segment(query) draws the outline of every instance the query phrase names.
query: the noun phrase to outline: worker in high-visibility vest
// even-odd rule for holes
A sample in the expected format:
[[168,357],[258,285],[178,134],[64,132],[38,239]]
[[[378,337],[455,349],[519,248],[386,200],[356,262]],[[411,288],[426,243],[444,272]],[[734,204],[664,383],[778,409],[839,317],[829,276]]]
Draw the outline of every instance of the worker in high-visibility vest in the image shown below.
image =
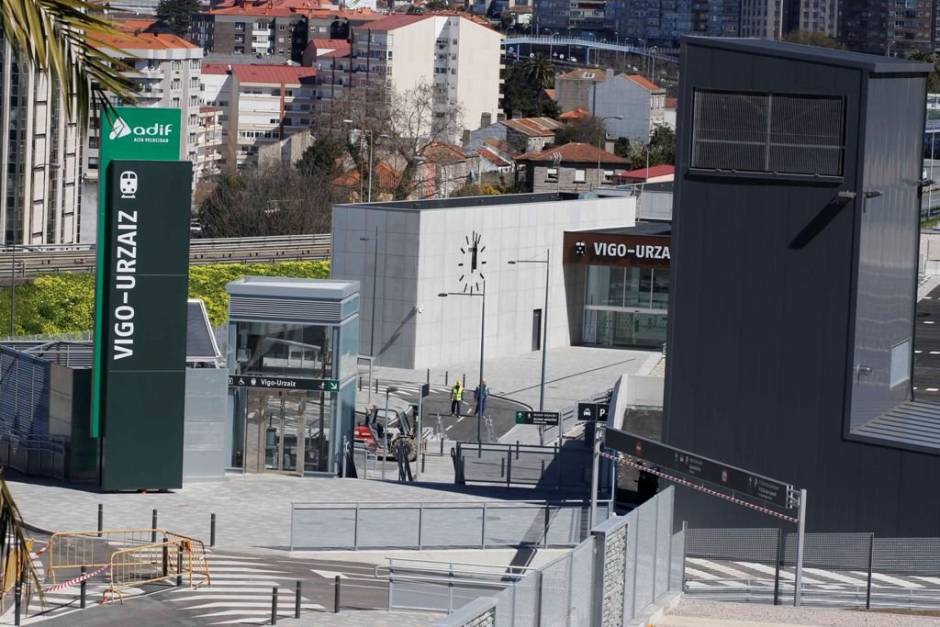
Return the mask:
[[453,386],[451,396],[452,400],[451,407],[451,415],[460,416],[461,408],[461,404],[463,393],[463,387],[460,380],[458,379]]

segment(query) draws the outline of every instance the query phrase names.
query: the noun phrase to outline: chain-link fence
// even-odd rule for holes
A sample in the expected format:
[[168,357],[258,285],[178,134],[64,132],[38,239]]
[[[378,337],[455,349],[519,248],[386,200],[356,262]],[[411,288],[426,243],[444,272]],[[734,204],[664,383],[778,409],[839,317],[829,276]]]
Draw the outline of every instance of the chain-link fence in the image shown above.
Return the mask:
[[[473,501],[409,503],[397,502],[341,503],[291,503],[290,549],[377,549],[384,548],[424,550],[429,549],[518,547],[523,546],[569,547],[577,544],[587,536],[589,525],[590,503],[581,500],[561,501]],[[597,515],[605,518],[608,503],[601,502]]]
[[[879,538],[870,533],[807,533],[804,545],[804,570],[801,587],[801,603],[846,607],[939,607],[940,600],[940,538]],[[793,601],[798,537],[779,529],[689,529],[684,587],[687,593],[725,600],[787,604]]]
[[475,599],[437,624],[441,627],[458,627],[483,624],[495,617],[495,624],[516,627],[536,627],[542,625],[573,627],[588,625],[610,627],[623,625],[650,611],[667,593],[681,590],[685,536],[684,531],[673,533],[674,490],[671,486],[626,516],[611,518],[595,526],[590,536],[565,555],[537,569],[511,574],[504,582],[502,590],[487,597]]

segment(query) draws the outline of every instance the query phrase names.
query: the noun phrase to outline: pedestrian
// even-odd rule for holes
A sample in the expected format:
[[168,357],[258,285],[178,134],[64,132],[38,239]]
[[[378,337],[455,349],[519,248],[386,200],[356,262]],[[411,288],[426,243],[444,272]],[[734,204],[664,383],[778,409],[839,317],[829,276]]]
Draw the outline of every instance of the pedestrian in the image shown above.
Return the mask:
[[462,396],[463,396],[463,387],[459,378],[455,383],[452,389],[451,400],[452,398],[451,407],[451,415],[460,416]]
[[488,386],[486,384],[485,380],[481,380],[480,384],[476,387],[474,394],[475,403],[476,403],[475,415],[481,416],[485,415],[487,401],[489,394]]

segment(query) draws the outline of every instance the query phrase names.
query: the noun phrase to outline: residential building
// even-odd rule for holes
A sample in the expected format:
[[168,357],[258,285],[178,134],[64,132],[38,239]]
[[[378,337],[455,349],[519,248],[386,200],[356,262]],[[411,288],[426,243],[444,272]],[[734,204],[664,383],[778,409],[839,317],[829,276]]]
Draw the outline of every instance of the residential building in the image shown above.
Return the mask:
[[280,55],[299,62],[310,41],[315,38],[348,38],[351,27],[380,19],[385,16],[365,7],[349,10],[340,9],[333,5],[312,0],[231,0],[193,17],[193,39],[208,52],[219,54],[231,54],[257,56]]
[[514,154],[539,151],[547,145],[554,143],[556,131],[564,125],[557,120],[545,116],[535,118],[515,118],[498,122],[467,133],[467,137],[464,143],[465,149],[472,151],[479,149],[483,144],[491,140],[504,144],[507,152]]
[[561,146],[552,147],[542,151],[523,154],[517,158],[517,173],[522,169],[528,192],[584,192],[614,182],[616,168],[622,168],[627,164],[627,160],[589,144],[572,142]]
[[839,17],[840,21],[839,30],[840,39],[847,48],[858,51],[891,56],[904,57],[913,51],[931,51],[934,45],[934,3],[929,0],[911,0],[902,4],[889,3],[871,0],[842,0]]
[[665,123],[665,105],[666,91],[643,76],[636,74],[629,75],[625,74],[614,75],[614,70],[607,69],[605,80],[596,83],[596,89],[592,95],[594,101],[591,110],[595,116],[602,118],[608,135],[614,138],[637,139],[646,143],[652,130],[656,127]]
[[65,103],[59,90],[50,84],[47,76],[18,55],[10,43],[0,37],[0,125],[5,131],[0,145],[0,237],[3,245],[40,244],[65,244],[78,242],[81,228],[79,212],[80,208],[81,144],[78,125],[67,117]]
[[665,122],[665,90],[639,74],[615,74],[613,70],[575,69],[556,77],[555,83],[559,106],[566,112],[583,110],[603,119],[609,136],[617,138],[621,137],[646,141],[652,129]]
[[420,173],[421,181],[415,195],[419,199],[436,198],[447,198],[467,184],[478,182],[480,177],[480,156],[466,153],[458,146],[441,142],[434,142],[424,148],[422,152],[423,162]]
[[793,32],[822,33],[835,38],[838,32],[838,22],[839,0],[741,0],[740,36],[770,39],[779,39]]
[[295,66],[255,65],[244,64],[221,67],[214,65],[205,67],[207,77],[204,98],[207,105],[220,107],[223,111],[223,169],[230,171],[259,165],[258,152],[262,145],[277,143],[295,133],[309,129],[312,123],[313,102],[315,90],[314,81],[317,69]]
[[308,129],[296,132],[274,143],[259,145],[258,162],[260,168],[281,164],[295,165],[302,159],[304,152],[314,144],[315,138]]
[[606,21],[609,27],[621,37],[644,44],[671,47],[676,45],[681,36],[690,34],[717,37],[737,36],[739,32],[741,12],[741,3],[736,0],[706,0],[702,1],[682,0],[609,0],[606,7]]
[[218,107],[206,106],[201,106],[198,111],[198,117],[199,121],[195,145],[195,158],[193,162],[193,177],[195,182],[219,174],[221,170],[223,140],[222,109]]
[[[122,61],[131,71],[127,74],[138,87],[136,106],[175,108],[181,109],[181,120],[186,129],[181,134],[181,159],[197,162],[197,137],[200,133],[201,81],[201,60],[204,52],[196,45],[168,32],[162,32],[152,21],[130,21],[117,22],[120,32],[96,36],[96,42],[110,55]],[[88,181],[97,181],[98,154],[97,115],[90,128],[86,165]]]
[[[502,35],[487,25],[462,14],[434,13],[419,15],[394,15],[359,26],[352,27],[352,53],[346,74],[329,78],[345,85],[363,85],[375,81],[383,82],[395,92],[402,93],[422,85],[434,85],[433,109],[436,120],[457,114],[456,126],[470,130],[491,124],[499,115],[501,56],[500,46]],[[338,96],[335,83],[325,84],[321,82],[319,96],[325,103]]]

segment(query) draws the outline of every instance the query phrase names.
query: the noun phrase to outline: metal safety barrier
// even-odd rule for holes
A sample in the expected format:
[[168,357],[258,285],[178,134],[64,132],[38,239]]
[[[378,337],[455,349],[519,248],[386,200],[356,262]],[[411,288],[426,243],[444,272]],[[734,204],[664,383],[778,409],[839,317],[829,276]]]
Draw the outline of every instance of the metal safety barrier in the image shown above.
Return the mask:
[[[582,500],[559,500],[555,501],[467,501],[414,503],[392,502],[340,503],[291,503],[290,550],[353,549],[405,549],[488,548],[530,546],[557,547],[574,546],[588,534],[590,502]],[[603,501],[598,509],[601,517],[606,515],[608,502]]]

